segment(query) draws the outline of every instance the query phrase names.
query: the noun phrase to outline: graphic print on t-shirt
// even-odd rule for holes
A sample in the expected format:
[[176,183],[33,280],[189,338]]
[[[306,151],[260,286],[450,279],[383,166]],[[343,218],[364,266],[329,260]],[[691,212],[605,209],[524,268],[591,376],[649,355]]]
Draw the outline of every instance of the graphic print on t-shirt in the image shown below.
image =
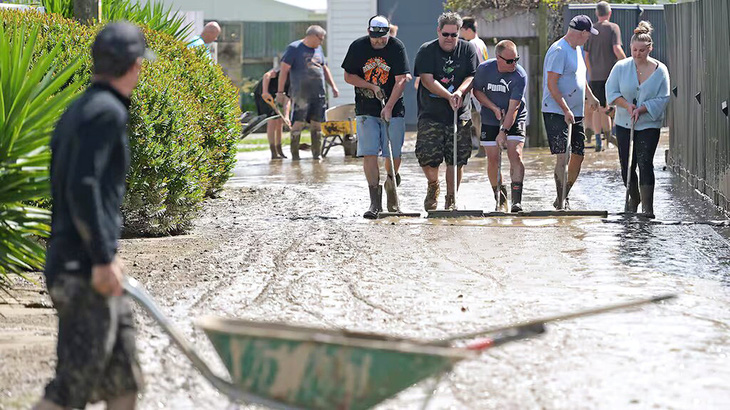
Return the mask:
[[[439,80],[443,87],[450,93],[454,93],[454,83],[455,77],[453,73],[460,66],[454,63],[456,62],[449,56],[448,58],[444,58],[444,64],[442,70],[445,76]],[[432,93],[431,96],[435,98],[439,98],[440,97]]]
[[[370,57],[365,63],[362,68],[363,74],[365,80],[382,88],[389,80],[391,68],[382,57]],[[357,87],[355,93],[359,92],[367,98],[375,98],[373,91],[368,89],[364,89]]]

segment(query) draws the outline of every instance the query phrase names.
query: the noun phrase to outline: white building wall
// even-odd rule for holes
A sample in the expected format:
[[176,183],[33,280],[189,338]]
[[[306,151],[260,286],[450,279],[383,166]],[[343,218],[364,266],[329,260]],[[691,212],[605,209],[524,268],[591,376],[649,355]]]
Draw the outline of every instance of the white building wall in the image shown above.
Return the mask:
[[367,25],[368,19],[377,13],[377,0],[364,0],[360,1],[344,0],[328,0],[327,19],[327,57],[329,66],[340,93],[339,97],[330,101],[330,106],[350,103],[354,103],[355,94],[353,86],[344,82],[344,70],[340,67],[350,45],[354,40],[367,34]]
[[172,6],[172,10],[189,11],[198,11],[203,12],[204,20],[235,21],[275,22],[316,21],[323,20],[325,16],[323,12],[318,12],[271,0],[162,0],[166,6]]

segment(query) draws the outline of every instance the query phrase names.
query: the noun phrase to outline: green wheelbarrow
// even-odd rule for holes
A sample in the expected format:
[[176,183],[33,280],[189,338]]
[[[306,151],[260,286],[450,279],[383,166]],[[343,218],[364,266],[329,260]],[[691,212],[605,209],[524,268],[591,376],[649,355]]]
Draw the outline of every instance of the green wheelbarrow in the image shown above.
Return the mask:
[[[463,334],[437,341],[422,341],[340,330],[328,330],[279,324],[213,317],[205,317],[196,321],[196,325],[206,333],[229,372],[231,382],[215,374],[174,327],[143,288],[135,279],[126,277],[123,288],[148,311],[206,379],[233,402],[262,405],[276,409],[368,409],[425,379],[435,377],[436,382],[458,362],[465,359],[476,359],[481,351],[513,341],[526,339],[544,333],[546,323],[627,308],[673,298],[674,294],[523,323],[518,325]],[[490,336],[467,344],[458,342],[486,335]]]

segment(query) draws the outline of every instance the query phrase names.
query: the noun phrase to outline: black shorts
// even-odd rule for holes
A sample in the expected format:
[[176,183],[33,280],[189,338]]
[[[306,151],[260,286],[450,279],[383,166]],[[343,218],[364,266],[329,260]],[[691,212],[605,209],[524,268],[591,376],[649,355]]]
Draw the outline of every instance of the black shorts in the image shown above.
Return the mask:
[[[568,132],[568,127],[564,115],[552,113],[543,113],[544,121],[551,153],[552,154],[564,154],[566,151]],[[575,117],[576,122],[572,125],[571,144],[571,152],[574,154],[584,156],[585,142],[585,133],[583,123],[583,117]]]
[[594,95],[599,101],[602,107],[607,107],[606,95],[606,91],[605,87],[606,85],[606,81],[590,81],[589,86]]
[[292,123],[297,122],[320,122],[318,123],[324,122],[327,105],[325,98],[304,99],[298,98],[294,98],[293,101]]
[[[496,146],[496,138],[500,131],[500,126],[482,124],[481,128],[480,145],[488,147],[492,146]],[[525,122],[517,121],[510,129],[507,134],[507,140],[512,141],[525,142]]]
[[258,115],[265,115],[266,117],[270,117],[276,115],[276,113],[272,107],[263,100],[264,99],[257,95],[255,97],[255,103]]
[[[453,165],[453,124],[445,124],[428,119],[419,119],[417,127],[417,137],[415,153],[421,167],[427,166],[437,168],[445,159],[446,165]],[[472,121],[459,120],[457,124],[457,165],[462,166],[466,165],[471,154],[472,149],[471,144],[471,133]]]
[[122,396],[139,392],[143,386],[142,375],[136,353],[135,342],[135,332],[131,304],[127,295],[107,298],[94,291],[87,277],[59,273],[48,291],[58,315],[57,361],[55,378],[46,386],[44,398],[64,408],[85,408],[87,403],[106,401]]

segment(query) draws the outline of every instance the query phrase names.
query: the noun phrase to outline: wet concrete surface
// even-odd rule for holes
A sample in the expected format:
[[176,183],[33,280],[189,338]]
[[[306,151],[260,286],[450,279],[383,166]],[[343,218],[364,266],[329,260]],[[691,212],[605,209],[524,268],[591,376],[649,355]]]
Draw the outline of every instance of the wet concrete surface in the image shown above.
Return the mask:
[[[458,333],[664,293],[679,293],[678,300],[625,312],[556,323],[542,337],[489,350],[478,359],[460,363],[439,382],[429,409],[514,409],[635,408],[718,409],[730,407],[730,285],[728,231],[705,225],[674,226],[639,223],[607,223],[598,218],[500,218],[460,220],[394,219],[367,221],[361,217],[369,202],[359,159],[343,158],[341,148],[334,148],[326,159],[314,162],[304,151],[302,162],[270,161],[266,152],[241,153],[234,175],[222,197],[209,202],[189,237],[124,240],[121,251],[130,274],[140,280],[218,374],[226,372],[203,333],[192,325],[195,317],[214,315],[373,332],[423,339],[444,338]],[[229,401],[209,386],[148,316],[138,310],[140,358],[148,383],[140,408],[228,409]],[[601,153],[588,152],[581,177],[570,196],[573,209],[622,210],[624,193],[617,168],[616,149]],[[663,169],[662,147],[655,158],[657,177],[655,211],[661,220],[707,220],[724,218],[709,203],[687,189],[679,179]],[[524,207],[529,210],[550,209],[554,196],[551,157],[542,149],[527,150]],[[471,159],[460,194],[460,207],[492,210],[494,205],[486,177],[486,159]],[[421,211],[427,185],[412,153],[413,140],[406,143],[400,193],[403,210]],[[0,370],[0,387],[4,393],[40,392],[52,369],[52,345],[48,342],[25,361],[44,363],[18,387],[8,386],[7,374]],[[379,409],[420,408],[432,383],[423,382],[382,404]],[[22,354],[1,346],[0,352],[16,352],[0,363],[17,363]]]

